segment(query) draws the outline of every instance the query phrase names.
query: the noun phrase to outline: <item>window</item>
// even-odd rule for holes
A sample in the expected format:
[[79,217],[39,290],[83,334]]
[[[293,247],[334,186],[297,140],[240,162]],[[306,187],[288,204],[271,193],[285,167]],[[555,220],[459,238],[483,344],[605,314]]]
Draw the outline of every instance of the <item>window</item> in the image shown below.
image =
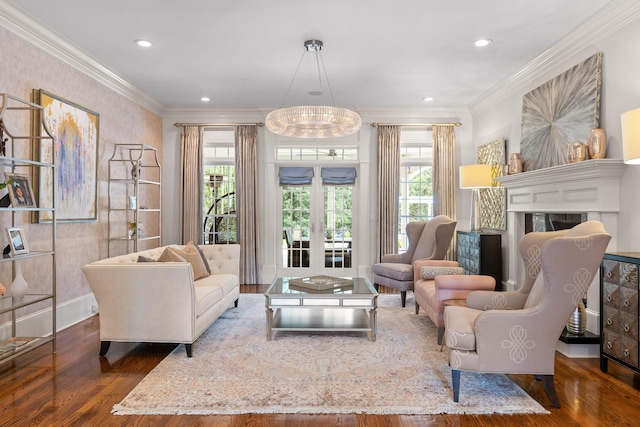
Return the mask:
[[235,175],[235,154],[234,143],[235,135],[233,129],[221,128],[204,131],[203,164],[203,173],[204,177],[203,190],[203,243],[208,244],[226,244],[237,243],[236,218]]
[[405,252],[409,246],[405,231],[407,223],[414,221],[422,221],[430,219],[434,216],[433,203],[433,183],[432,178],[433,146],[432,133],[430,129],[420,129],[404,128],[400,134],[400,143],[401,147],[399,200],[398,235],[399,253]]

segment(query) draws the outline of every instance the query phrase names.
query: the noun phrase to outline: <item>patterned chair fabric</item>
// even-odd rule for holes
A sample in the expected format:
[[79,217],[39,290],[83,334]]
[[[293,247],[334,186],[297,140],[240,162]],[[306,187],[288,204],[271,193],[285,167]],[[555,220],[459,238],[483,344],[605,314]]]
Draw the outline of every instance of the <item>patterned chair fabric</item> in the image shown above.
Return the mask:
[[456,225],[455,221],[444,215],[439,215],[429,221],[411,222],[407,224],[406,231],[409,242],[408,250],[402,254],[387,254],[382,257],[381,262],[373,265],[372,270],[376,289],[381,285],[399,290],[401,294],[401,301],[403,308],[406,304],[406,292],[413,289],[414,279],[413,262],[418,259],[443,260],[450,246]]
[[[445,307],[445,343],[450,350],[449,361],[452,371],[454,401],[458,402],[461,370],[516,374],[530,373],[542,377],[544,388],[554,407],[560,406],[553,382],[555,350],[557,341],[566,323],[595,277],[611,237],[599,221],[586,221],[569,230],[547,233],[534,233],[529,239],[537,243],[520,247],[529,257],[526,262],[528,274],[521,293],[526,298],[499,298],[499,308],[495,308],[497,299],[490,297],[491,292],[482,292],[481,298],[472,297],[475,292],[469,294],[467,301],[482,301],[474,307]],[[508,305],[518,303],[520,308]],[[535,279],[532,274],[537,271]]]

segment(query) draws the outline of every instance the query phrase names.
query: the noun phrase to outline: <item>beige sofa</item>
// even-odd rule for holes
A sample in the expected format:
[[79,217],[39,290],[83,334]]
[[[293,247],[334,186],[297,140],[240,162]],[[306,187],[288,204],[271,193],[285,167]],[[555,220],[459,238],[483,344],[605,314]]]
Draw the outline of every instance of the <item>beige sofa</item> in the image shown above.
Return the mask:
[[[101,356],[105,355],[112,341],[129,342],[184,343],[189,358],[192,354],[192,344],[220,315],[234,304],[237,306],[239,294],[239,245],[201,245],[200,248],[212,274],[194,281],[194,270],[190,262],[138,262],[139,256],[156,260],[161,256],[167,246],[101,260],[85,265],[82,269],[97,300],[100,316]],[[181,245],[169,245],[173,248],[183,249]]]

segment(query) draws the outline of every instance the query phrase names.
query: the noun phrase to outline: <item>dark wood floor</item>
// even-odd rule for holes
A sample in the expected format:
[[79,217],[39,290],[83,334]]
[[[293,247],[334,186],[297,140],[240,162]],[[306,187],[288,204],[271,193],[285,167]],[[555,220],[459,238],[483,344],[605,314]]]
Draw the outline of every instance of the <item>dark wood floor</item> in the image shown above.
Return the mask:
[[[640,377],[614,363],[609,363],[609,374],[601,373],[598,359],[570,359],[558,354],[556,362],[556,386],[562,406],[559,410],[551,408],[540,383],[528,375],[512,375],[512,379],[533,397],[551,411],[551,415],[464,415],[407,416],[403,415],[289,415],[285,414],[218,416],[115,416],[110,413],[112,406],[120,401],[169,353],[174,349],[175,345],[128,344],[114,343],[105,358],[98,357],[99,343],[99,317],[95,316],[63,331],[58,336],[57,352],[52,355],[50,344],[0,367],[0,426],[230,426],[436,426],[524,426],[640,426]],[[262,286],[243,286],[243,292],[252,293],[265,291]]]

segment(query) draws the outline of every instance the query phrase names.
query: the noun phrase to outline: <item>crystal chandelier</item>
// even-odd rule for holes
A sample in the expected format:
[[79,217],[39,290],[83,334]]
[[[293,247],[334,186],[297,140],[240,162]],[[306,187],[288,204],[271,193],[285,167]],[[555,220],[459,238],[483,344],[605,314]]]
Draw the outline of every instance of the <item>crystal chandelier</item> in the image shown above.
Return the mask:
[[[324,138],[348,136],[358,131],[362,123],[360,116],[355,112],[348,109],[331,106],[317,106],[306,105],[283,108],[272,111],[266,116],[266,126],[271,132],[281,135],[302,138]],[[322,67],[324,71],[324,64],[320,52],[323,45],[322,41],[316,40],[307,40],[304,44],[306,51],[314,51],[316,55],[316,62],[318,66],[318,78],[322,87],[322,79],[320,69],[320,62],[322,62]],[[334,105],[332,92],[325,71],[325,78]],[[295,73],[288,90],[294,83]]]

